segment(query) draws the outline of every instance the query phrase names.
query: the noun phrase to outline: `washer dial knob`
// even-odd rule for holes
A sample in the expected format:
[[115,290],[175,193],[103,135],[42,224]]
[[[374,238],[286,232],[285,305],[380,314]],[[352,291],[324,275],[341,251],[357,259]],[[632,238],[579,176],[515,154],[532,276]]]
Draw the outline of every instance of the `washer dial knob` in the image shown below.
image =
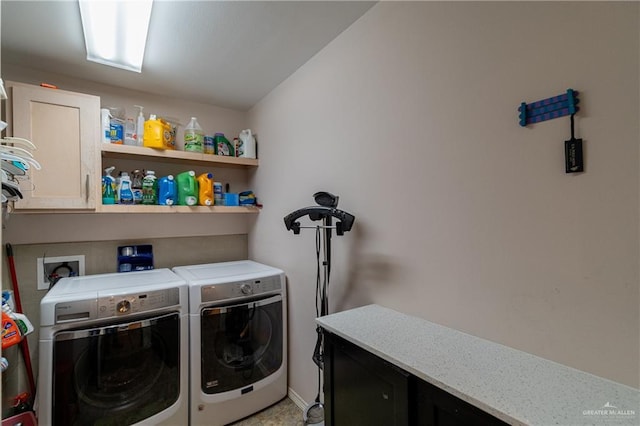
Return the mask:
[[240,287],[241,292],[245,295],[249,295],[253,293],[253,289],[251,285],[247,283],[243,284]]
[[116,306],[116,309],[119,314],[123,314],[129,312],[131,308],[131,304],[130,301],[126,300],[121,300],[123,301],[118,302]]

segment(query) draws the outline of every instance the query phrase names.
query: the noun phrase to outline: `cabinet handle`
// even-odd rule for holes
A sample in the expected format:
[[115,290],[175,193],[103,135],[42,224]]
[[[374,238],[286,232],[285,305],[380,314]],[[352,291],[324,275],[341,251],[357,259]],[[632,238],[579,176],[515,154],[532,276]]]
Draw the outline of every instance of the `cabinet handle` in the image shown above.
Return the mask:
[[85,192],[85,197],[87,204],[89,201],[90,181],[90,174],[88,174],[86,175]]

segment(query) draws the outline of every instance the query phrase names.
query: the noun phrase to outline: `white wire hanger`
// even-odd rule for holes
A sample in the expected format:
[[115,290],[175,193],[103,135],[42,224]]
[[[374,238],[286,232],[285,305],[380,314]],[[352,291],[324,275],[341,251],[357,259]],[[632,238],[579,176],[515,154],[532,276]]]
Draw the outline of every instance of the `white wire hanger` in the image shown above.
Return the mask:
[[0,195],[0,200],[4,207],[8,201],[17,201],[23,198],[17,178],[17,176],[24,176],[31,167],[41,171],[41,165],[34,157],[30,150],[37,150],[36,145],[27,139],[16,137],[8,137],[0,139],[0,160],[2,184],[2,191]]
[[29,170],[29,165],[31,165],[37,170],[41,170],[41,165],[34,158],[17,155],[15,153],[3,152],[2,153],[0,149],[0,157],[2,160],[13,161],[18,162],[25,166],[25,170]]
[[[28,170],[31,164],[36,170],[41,170],[41,166],[33,156],[33,155],[28,149],[37,150],[36,146],[30,141],[23,138],[10,137],[0,140],[0,158],[7,161],[16,162],[24,166],[23,169]],[[17,144],[27,147],[27,149],[17,146],[14,146]],[[6,162],[2,162],[4,170]]]
[[16,144],[26,146],[32,149],[33,150],[37,150],[37,147],[29,140],[24,138],[16,137],[5,137],[0,140],[2,144],[10,143],[15,145]]

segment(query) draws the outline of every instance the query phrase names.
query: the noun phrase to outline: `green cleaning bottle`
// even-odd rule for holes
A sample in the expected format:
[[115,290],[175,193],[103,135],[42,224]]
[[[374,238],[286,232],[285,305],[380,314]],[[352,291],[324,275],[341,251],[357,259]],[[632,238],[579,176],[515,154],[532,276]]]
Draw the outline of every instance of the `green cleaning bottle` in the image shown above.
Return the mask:
[[145,176],[142,181],[142,204],[147,205],[154,205],[158,204],[158,188],[157,179],[154,171],[148,170]]
[[115,179],[111,174],[115,169],[114,165],[105,169],[105,174],[102,179],[102,203],[106,205],[115,204],[115,196],[116,186]]
[[216,155],[229,156],[234,157],[235,155],[234,147],[228,140],[223,133],[215,133],[214,137],[215,153]]
[[198,198],[198,185],[194,171],[187,171],[178,174],[176,177],[177,188],[178,192],[178,204],[181,205],[193,206],[197,204]]

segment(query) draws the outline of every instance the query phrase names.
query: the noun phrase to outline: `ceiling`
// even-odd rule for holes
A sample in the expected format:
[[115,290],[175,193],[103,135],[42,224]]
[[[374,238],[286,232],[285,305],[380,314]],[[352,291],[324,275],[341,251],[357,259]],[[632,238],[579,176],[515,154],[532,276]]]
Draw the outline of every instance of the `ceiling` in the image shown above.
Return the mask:
[[136,73],[87,61],[78,3],[72,0],[54,1],[28,1],[2,0],[0,5],[1,25],[1,59],[3,64],[10,63],[102,83],[241,110],[249,109],[367,11],[376,2],[360,1],[200,1],[156,0],[153,7],[142,73]]

